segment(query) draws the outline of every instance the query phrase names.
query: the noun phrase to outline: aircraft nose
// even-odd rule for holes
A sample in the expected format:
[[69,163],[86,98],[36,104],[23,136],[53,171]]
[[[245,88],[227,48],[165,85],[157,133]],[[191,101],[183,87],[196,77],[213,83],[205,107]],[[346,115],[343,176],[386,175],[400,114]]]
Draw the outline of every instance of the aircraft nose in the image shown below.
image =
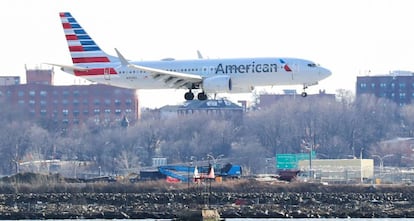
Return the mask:
[[331,74],[332,76],[332,72],[329,70],[325,68],[321,68],[320,72],[320,76],[323,76],[321,77],[326,78],[330,76]]

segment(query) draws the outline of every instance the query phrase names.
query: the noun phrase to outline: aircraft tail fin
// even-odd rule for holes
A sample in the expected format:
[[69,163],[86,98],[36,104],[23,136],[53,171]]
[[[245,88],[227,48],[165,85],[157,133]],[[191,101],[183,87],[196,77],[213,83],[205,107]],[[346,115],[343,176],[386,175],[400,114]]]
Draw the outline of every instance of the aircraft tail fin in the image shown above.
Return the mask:
[[69,50],[71,55],[72,61],[75,66],[87,68],[90,69],[85,73],[79,73],[82,71],[75,71],[75,75],[98,75],[106,73],[107,74],[116,74],[115,70],[111,67],[110,63],[119,61],[118,58],[107,54],[99,47],[69,12],[60,12],[59,14],[62,24],[67,42]]

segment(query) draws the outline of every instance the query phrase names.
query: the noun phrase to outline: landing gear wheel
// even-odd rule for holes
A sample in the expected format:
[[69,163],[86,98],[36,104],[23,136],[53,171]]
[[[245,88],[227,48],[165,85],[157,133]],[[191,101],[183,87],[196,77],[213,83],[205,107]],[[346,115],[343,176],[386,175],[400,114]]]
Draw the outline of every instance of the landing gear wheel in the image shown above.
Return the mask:
[[305,84],[303,86],[303,92],[301,94],[302,97],[307,97],[307,94],[305,90],[309,87],[307,86],[309,85]]
[[198,94],[197,96],[198,100],[207,100],[207,95],[203,92],[199,93]]
[[303,97],[307,97],[307,93],[306,92],[302,92],[301,95]]
[[188,100],[193,100],[194,98],[194,94],[190,91],[188,92],[186,92],[184,96],[185,100],[190,101]]

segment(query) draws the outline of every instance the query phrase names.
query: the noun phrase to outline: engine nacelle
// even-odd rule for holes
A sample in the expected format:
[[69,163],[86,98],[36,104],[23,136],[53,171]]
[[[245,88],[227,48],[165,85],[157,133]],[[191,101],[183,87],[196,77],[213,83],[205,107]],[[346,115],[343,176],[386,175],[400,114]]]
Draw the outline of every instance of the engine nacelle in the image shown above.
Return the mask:
[[203,91],[206,93],[223,93],[230,92],[232,89],[232,84],[230,76],[224,75],[217,75],[219,76],[215,76],[204,79],[202,85]]

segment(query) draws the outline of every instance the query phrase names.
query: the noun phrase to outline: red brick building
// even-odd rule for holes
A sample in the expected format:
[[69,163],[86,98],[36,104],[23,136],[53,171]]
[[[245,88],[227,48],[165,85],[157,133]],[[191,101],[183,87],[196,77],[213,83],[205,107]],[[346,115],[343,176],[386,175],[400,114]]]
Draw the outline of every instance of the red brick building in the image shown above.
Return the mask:
[[386,98],[396,103],[397,105],[402,106],[413,103],[414,99],[414,73],[405,71],[395,71],[387,75],[365,76],[358,76],[356,86],[356,94],[357,98],[364,94],[369,94],[374,95],[379,98]]
[[[111,86],[97,84],[89,85],[54,86],[50,84],[54,81],[47,78],[53,78],[53,70],[27,70],[27,84],[0,86],[0,97],[4,98],[9,104],[18,107],[22,107],[31,117],[52,119],[58,122],[69,124],[77,124],[91,119],[97,123],[107,123],[120,122],[125,115],[131,122],[136,121],[139,117],[139,108],[136,90],[120,88]],[[36,77],[31,76],[36,74]]]

